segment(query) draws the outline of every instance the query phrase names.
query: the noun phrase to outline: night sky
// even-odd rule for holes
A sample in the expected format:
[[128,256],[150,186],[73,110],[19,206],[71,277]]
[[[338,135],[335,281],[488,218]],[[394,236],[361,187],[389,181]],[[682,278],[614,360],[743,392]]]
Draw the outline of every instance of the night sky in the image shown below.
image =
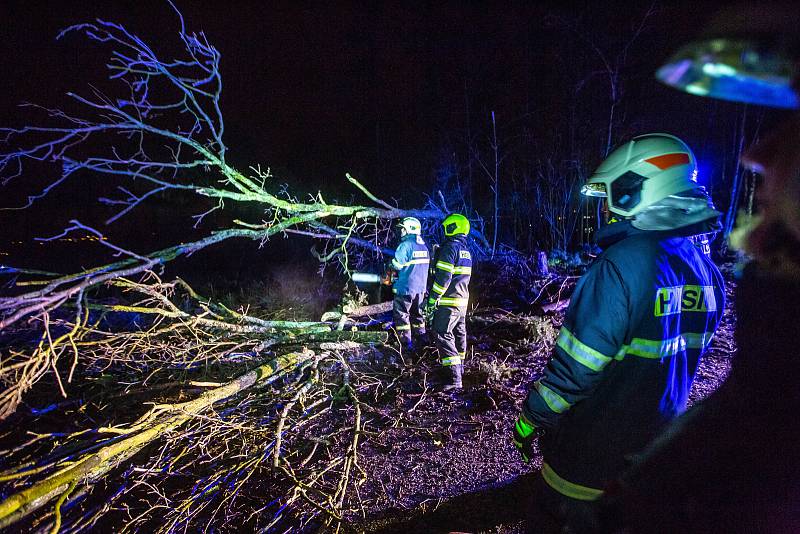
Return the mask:
[[[563,138],[582,147],[587,167],[595,167],[602,157],[606,134],[596,126],[608,117],[609,85],[598,50],[616,59],[651,5],[655,9],[627,53],[620,74],[622,94],[614,142],[648,131],[666,131],[684,137],[694,148],[713,188],[725,186],[724,170],[734,160],[708,161],[727,151],[741,106],[682,95],[655,82],[653,72],[672,50],[702,29],[703,22],[722,2],[556,2],[489,4],[477,2],[381,3],[232,2],[178,2],[189,29],[202,30],[222,54],[223,99],[229,160],[241,168],[258,163],[272,166],[277,176],[300,192],[330,191],[329,196],[350,200],[343,173],[350,171],[382,197],[398,199],[405,207],[416,207],[434,186],[437,167],[449,151],[461,150],[468,132],[479,137],[486,130],[491,110],[496,112],[500,133],[513,141],[521,123],[544,151]],[[167,2],[10,1],[0,4],[0,72],[0,124],[20,127],[31,115],[15,106],[25,100],[58,107],[67,103],[66,90],[87,91],[89,82],[102,86],[108,50],[75,34],[55,42],[59,28],[98,17],[120,22],[168,55],[177,45],[178,20]],[[35,215],[0,212],[0,221],[7,233],[12,228],[61,229],[70,217],[61,207],[78,207],[86,224],[102,217],[104,210],[88,197],[103,185],[89,179],[77,189],[66,187],[61,202],[43,203]],[[2,192],[3,205],[18,203],[44,175],[36,174]]]

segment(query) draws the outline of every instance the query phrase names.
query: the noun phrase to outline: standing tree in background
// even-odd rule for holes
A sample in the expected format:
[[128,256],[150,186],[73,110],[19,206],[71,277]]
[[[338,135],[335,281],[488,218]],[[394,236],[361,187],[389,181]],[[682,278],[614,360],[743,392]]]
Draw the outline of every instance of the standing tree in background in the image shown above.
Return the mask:
[[573,167],[565,173],[557,168],[552,160],[544,160],[537,167],[537,174],[534,187],[534,204],[539,212],[549,238],[553,250],[562,251],[567,251],[572,241],[582,213],[582,198],[580,194],[580,188],[587,178],[580,162],[573,162]]

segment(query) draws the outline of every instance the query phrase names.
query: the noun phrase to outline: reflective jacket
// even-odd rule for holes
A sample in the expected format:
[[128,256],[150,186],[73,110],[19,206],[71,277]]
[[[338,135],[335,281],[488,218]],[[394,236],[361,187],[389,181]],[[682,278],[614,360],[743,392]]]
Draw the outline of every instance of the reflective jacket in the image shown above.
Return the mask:
[[536,426],[545,429],[540,442],[544,458],[542,473],[546,482],[562,494],[578,499],[593,500],[599,497],[605,484],[626,467],[626,458],[639,451],[672,419],[684,411],[699,358],[708,346],[721,318],[725,304],[724,283],[720,272],[708,257],[686,237],[671,232],[644,232],[629,228],[628,232],[602,254],[577,284],[551,359],[541,379],[535,382],[523,406],[523,416]]
[[402,295],[425,294],[430,260],[428,249],[424,241],[420,236],[409,234],[402,239],[395,252],[395,256],[392,261],[392,267],[397,271],[398,276],[393,286],[393,293]]
[[628,532],[797,532],[800,526],[797,503],[800,492],[800,430],[800,390],[797,386],[797,316],[792,312],[800,301],[800,279],[772,271],[775,264],[749,264],[736,285],[736,355],[733,359],[729,376],[716,392],[673,423],[648,449],[625,476],[612,495]]
[[466,308],[468,304],[469,294],[468,286],[470,281],[472,270],[472,261],[471,254],[466,245],[466,236],[456,236],[445,241],[437,253],[434,267],[435,277],[431,288],[430,297],[438,300],[440,306]]

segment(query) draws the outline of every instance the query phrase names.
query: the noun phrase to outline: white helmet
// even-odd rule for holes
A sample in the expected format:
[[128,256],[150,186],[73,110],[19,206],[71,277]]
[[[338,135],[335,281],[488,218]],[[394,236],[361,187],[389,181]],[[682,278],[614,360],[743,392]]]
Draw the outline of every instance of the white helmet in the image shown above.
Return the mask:
[[662,133],[656,133],[639,136],[611,152],[583,187],[581,193],[588,196],[608,198],[608,208],[612,213],[625,217],[632,217],[666,198],[686,191],[698,189],[696,159],[688,145],[675,136]]
[[405,217],[400,221],[398,225],[400,228],[401,236],[410,235],[421,235],[421,223],[417,218],[413,217]]

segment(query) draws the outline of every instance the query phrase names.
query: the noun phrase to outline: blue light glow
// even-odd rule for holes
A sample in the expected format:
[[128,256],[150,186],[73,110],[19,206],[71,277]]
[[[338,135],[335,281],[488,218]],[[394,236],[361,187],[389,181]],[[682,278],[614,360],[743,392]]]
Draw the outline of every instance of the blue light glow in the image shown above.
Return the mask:
[[695,180],[698,184],[707,188],[711,186],[712,182],[713,172],[713,166],[711,162],[707,160],[697,160],[697,169],[695,177]]

